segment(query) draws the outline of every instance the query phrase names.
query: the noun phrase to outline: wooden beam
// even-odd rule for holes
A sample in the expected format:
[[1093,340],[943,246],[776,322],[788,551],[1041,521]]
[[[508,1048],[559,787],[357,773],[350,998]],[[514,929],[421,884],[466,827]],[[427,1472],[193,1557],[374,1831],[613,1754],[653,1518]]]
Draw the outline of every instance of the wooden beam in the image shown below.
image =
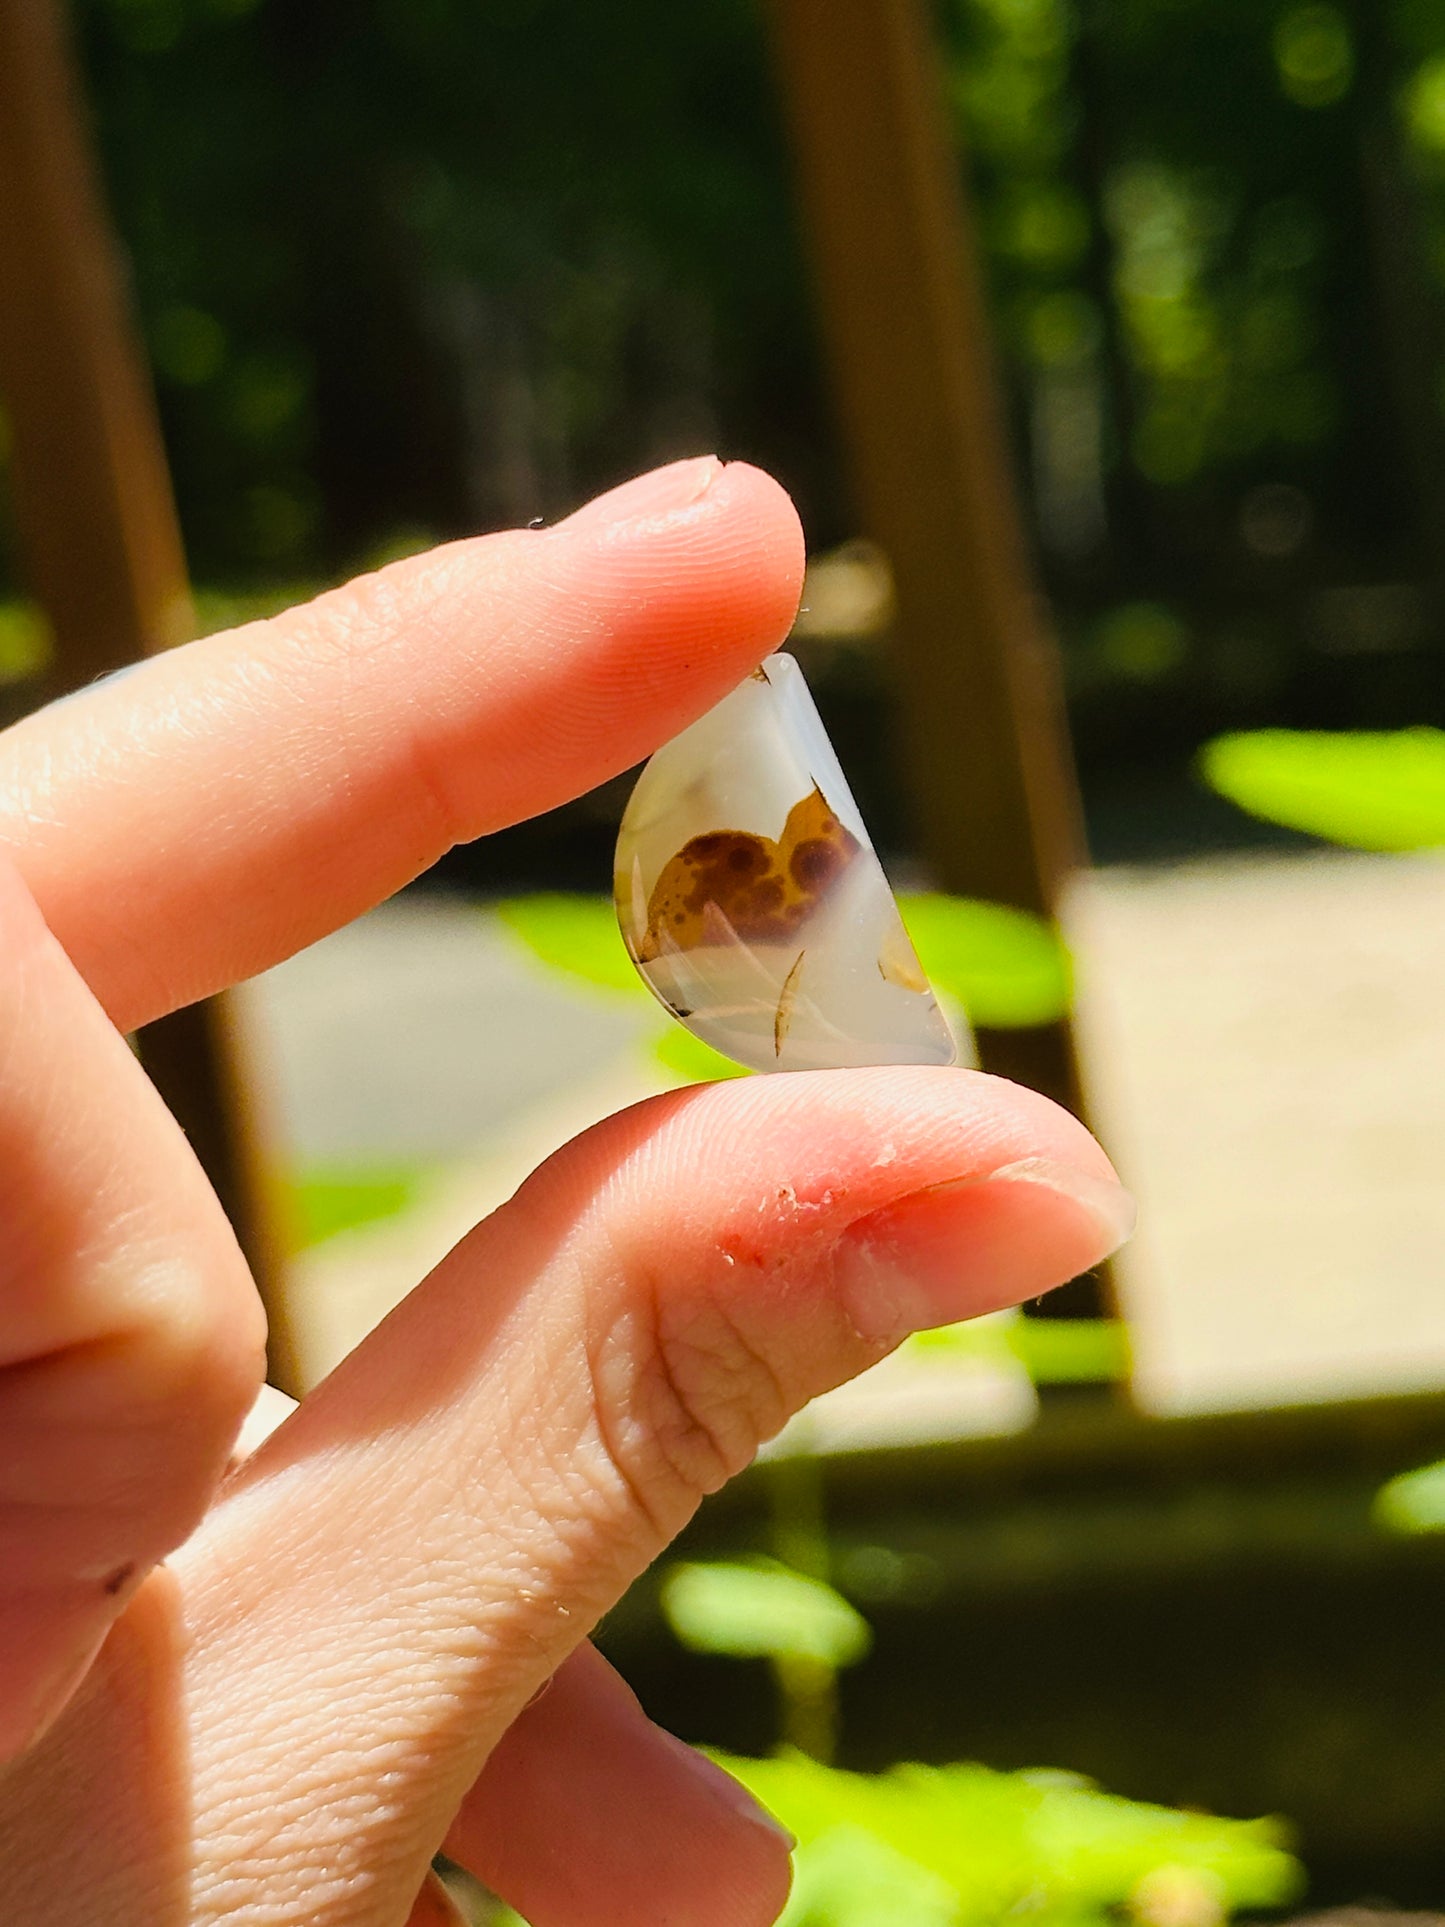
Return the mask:
[[167,469],[144,365],[129,314],[123,268],[108,226],[90,153],[75,70],[55,0],[0,0],[0,383],[12,432],[14,506],[26,569],[55,634],[60,682],[69,688],[188,635],[191,621],[188,587]]
[[[47,694],[61,694],[190,635],[192,616],[180,534],[148,373],[130,312],[125,269],[109,225],[89,140],[77,72],[59,0],[0,0],[0,388],[11,430],[13,499],[25,573],[54,633],[54,665]],[[225,1003],[214,1000],[150,1025],[138,1039],[142,1061],[189,1137],[230,1216],[266,1296],[276,1274],[277,1256],[263,1204],[256,1148],[240,1099],[241,1080]]]
[[[944,122],[937,56],[920,0],[770,0],[776,59],[839,419],[863,526],[892,562],[898,605],[896,640],[905,773],[922,847],[940,888],[1054,917],[1061,887],[1084,857],[1080,810],[1053,643],[1029,561],[996,384],[980,262],[956,144]],[[1040,1089],[1082,1115],[1083,1100],[1070,1026],[1063,1023],[1023,1031],[983,1030],[978,1041],[984,1067]],[[1100,1293],[1085,1279],[1047,1302],[1053,1314],[1088,1315],[1101,1309]]]

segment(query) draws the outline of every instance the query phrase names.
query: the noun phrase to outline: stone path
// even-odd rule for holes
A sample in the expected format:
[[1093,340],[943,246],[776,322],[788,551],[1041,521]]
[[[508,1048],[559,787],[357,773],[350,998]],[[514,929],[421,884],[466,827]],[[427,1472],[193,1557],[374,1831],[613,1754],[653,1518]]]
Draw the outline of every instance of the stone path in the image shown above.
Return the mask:
[[1070,922],[1082,974],[1081,1015],[1100,1128],[1141,1199],[1140,1231],[1122,1269],[1139,1361],[1135,1388],[1146,1404],[1165,1410],[1214,1408],[1445,1386],[1445,859],[1321,855],[1240,859],[1163,871],[1098,873],[1078,895]]

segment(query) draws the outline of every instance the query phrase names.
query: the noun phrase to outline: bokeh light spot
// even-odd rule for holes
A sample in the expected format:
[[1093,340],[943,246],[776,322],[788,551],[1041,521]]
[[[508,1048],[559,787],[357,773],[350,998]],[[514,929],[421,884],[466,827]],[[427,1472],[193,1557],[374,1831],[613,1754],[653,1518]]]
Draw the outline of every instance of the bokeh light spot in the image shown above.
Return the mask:
[[1185,624],[1175,613],[1160,603],[1142,601],[1126,604],[1108,612],[1095,626],[1092,644],[1100,667],[1112,676],[1127,681],[1147,684],[1161,681],[1181,666],[1188,653],[1189,633]]
[[1274,35],[1274,51],[1280,84],[1287,98],[1306,108],[1323,108],[1338,102],[1349,91],[1354,71],[1353,50],[1347,21],[1337,6],[1312,4],[1289,9],[1277,23]]
[[1430,154],[1445,154],[1445,54],[1423,62],[1405,90],[1404,101],[1405,120],[1411,139],[1418,148]]
[[225,360],[226,348],[225,332],[214,316],[194,306],[176,303],[162,311],[151,333],[156,365],[161,374],[179,385],[193,387],[204,385],[218,374]]
[[50,626],[42,611],[31,602],[19,602],[0,605],[0,686],[26,681],[39,674],[48,666],[53,654],[53,637]]

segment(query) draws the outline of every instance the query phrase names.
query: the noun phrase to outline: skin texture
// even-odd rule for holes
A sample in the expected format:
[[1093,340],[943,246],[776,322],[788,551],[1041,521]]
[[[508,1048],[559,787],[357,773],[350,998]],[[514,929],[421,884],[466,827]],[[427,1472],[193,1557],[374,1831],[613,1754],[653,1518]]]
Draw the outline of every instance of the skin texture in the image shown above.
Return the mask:
[[543,1927],[764,1927],[786,1898],[788,1844],[733,1784],[653,1725],[585,1639],[597,1619],[715,1489],[811,1395],[865,1367],[913,1329],[1038,1294],[1092,1264],[1127,1234],[1129,1207],[1103,1155],[1077,1123],[1039,1097],[967,1071],[883,1070],[757,1079],[672,1094],[605,1121],[548,1162],[241,1464],[235,1440],[262,1378],[261,1316],[229,1226],[119,1032],[281,959],[391,893],[452,844],[553,805],[632,764],[723,695],[785,636],[801,585],[802,543],[790,503],[763,474],[705,459],[644,476],[553,529],[482,538],[399,564],[286,616],[196,644],[39,714],[0,739],[0,1759],[0,1918],[29,1926],[407,1927],[446,1917],[427,1865],[442,1845]]

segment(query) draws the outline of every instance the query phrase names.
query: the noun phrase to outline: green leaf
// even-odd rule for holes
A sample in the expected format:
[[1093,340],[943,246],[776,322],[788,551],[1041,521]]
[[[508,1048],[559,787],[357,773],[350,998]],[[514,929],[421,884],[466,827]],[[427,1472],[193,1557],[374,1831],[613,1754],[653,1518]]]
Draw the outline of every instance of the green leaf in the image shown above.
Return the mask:
[[[1006,906],[935,894],[916,894],[900,900],[904,919],[926,972],[937,987],[962,1005],[974,1024],[1001,1028],[1028,1027],[1057,1020],[1068,1012],[1071,998],[1071,963],[1059,934],[1043,919]],[[544,965],[608,991],[646,994],[622,942],[610,897],[565,893],[541,893],[504,900],[494,907],[498,918]],[[736,1075],[738,1069],[704,1046],[675,1041],[663,1060],[671,1071],[697,1079]]]
[[913,1334],[905,1340],[902,1350],[915,1356],[948,1356],[962,1363],[989,1363],[1007,1368],[1015,1364],[1018,1356],[1011,1330],[1019,1315],[1012,1307],[1005,1312],[988,1314],[952,1324],[928,1328]]
[[50,663],[53,653],[53,635],[46,617],[37,606],[29,603],[0,603],[0,686],[21,681],[41,673]]
[[829,1829],[798,1855],[793,1889],[777,1927],[922,1927],[958,1927],[958,1901],[949,1884],[926,1867],[900,1853],[867,1829],[850,1824]]
[[[606,991],[649,1000],[663,1021],[665,1013],[647,991],[622,942],[611,898],[574,893],[540,893],[501,901],[493,907],[498,920],[545,966]],[[747,1075],[745,1069],[718,1052],[672,1018],[651,1044],[657,1060],[670,1075],[698,1083]]]
[[293,1218],[299,1243],[305,1249],[342,1232],[399,1215],[413,1204],[426,1180],[426,1171],[413,1167],[310,1167],[289,1182]]
[[689,1031],[675,1019],[654,1042],[653,1048],[656,1059],[670,1075],[679,1076],[694,1082],[705,1082],[750,1075],[750,1071],[719,1052]]
[[670,1627],[683,1644],[693,1650],[744,1657],[809,1659],[832,1667],[845,1667],[864,1657],[871,1643],[871,1631],[862,1616],[834,1589],[770,1560],[752,1564],[702,1563],[673,1565],[661,1581],[661,1603]]
[[1121,1320],[1092,1318],[1032,1318],[1025,1316],[1012,1321],[1007,1329],[1007,1343],[1026,1368],[1035,1384],[1112,1383],[1128,1378],[1131,1362],[1128,1332]]
[[501,901],[494,906],[495,914],[543,964],[607,990],[648,996],[624,947],[610,896],[567,893],[540,893]]
[[1218,792],[1252,815],[1349,846],[1368,850],[1399,851],[1445,845],[1445,731],[1424,727],[1395,732],[1315,733],[1271,730],[1224,735],[1205,746],[1198,761],[1205,780]]
[[[895,1857],[933,1877],[926,1905],[936,1906],[940,1882],[952,1897],[956,1927],[986,1927],[1021,1914],[1040,1927],[1103,1927],[1154,1889],[1196,1893],[1223,1911],[1281,1906],[1300,1891],[1300,1871],[1276,1822],[1223,1819],[1125,1800],[1101,1791],[1075,1775],[1056,1772],[1001,1773],[969,1763],[943,1767],[900,1765],[877,1777],[847,1773],[791,1754],[763,1761],[713,1755],[798,1837],[797,1886],[814,1910],[784,1915],[789,1927],[877,1927],[911,1919],[909,1912],[879,1912],[872,1870],[896,1866]],[[839,1859],[860,1869],[859,1905],[832,1875]],[[852,1843],[860,1833],[882,1845],[888,1857],[859,1852]]]
[[1377,1523],[1387,1530],[1408,1535],[1445,1531],[1445,1460],[1395,1476],[1379,1490],[1374,1501],[1373,1515]]
[[1070,955],[1058,932],[1042,918],[1007,906],[935,893],[906,895],[899,901],[904,921],[924,969],[935,987],[960,1002],[973,1024],[987,1028],[1026,1028],[1053,1022],[1067,1015],[1073,995]]

